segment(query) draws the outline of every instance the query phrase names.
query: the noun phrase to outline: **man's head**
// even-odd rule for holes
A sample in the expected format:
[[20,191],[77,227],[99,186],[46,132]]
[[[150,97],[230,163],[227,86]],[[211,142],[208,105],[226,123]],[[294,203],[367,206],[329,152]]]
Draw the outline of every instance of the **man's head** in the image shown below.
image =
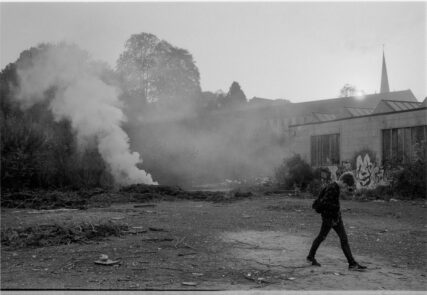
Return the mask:
[[353,174],[349,172],[345,172],[347,173],[342,174],[337,182],[340,187],[341,188],[346,190],[351,193],[354,191],[355,187],[355,180]]

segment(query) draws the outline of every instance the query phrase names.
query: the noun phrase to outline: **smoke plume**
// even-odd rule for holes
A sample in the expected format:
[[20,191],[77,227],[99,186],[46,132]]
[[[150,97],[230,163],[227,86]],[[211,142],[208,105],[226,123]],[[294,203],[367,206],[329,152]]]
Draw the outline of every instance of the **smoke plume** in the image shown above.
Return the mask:
[[[103,81],[102,76],[105,72],[106,66],[101,63],[92,61],[87,53],[71,45],[60,44],[56,46],[48,46],[33,58],[31,64],[18,67],[19,86],[17,97],[23,108],[27,108],[37,103],[46,102],[56,121],[66,119],[70,121],[81,148],[94,141],[97,145],[97,149],[109,168],[111,173],[118,184],[123,185],[138,183],[157,184],[147,172],[138,168],[137,164],[142,162],[139,153],[130,151],[129,144],[129,137],[120,126],[125,122],[126,118],[122,110],[122,105],[118,97],[119,93],[117,89]],[[53,96],[46,95],[53,89]]]

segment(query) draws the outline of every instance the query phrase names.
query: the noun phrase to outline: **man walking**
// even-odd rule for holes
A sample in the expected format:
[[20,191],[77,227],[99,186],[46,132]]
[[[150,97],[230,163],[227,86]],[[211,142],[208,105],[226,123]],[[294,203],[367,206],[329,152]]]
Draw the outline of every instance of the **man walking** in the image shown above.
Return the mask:
[[357,263],[352,255],[342,219],[340,209],[340,205],[339,200],[340,190],[345,191],[352,191],[355,186],[354,176],[350,173],[344,173],[338,181],[330,183],[320,192],[319,196],[313,204],[313,208],[322,215],[322,225],[319,234],[313,242],[307,259],[312,265],[321,266],[319,262],[315,258],[316,251],[320,245],[326,238],[332,227],[340,238],[341,247],[346,257],[349,264],[349,270],[362,271],[366,269],[366,266],[363,266]]

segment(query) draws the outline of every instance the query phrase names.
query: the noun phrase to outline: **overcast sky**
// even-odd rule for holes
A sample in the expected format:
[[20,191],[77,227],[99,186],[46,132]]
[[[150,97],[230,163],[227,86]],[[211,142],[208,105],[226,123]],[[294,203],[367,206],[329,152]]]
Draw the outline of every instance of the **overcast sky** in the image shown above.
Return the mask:
[[1,68],[17,59],[20,52],[42,42],[72,41],[98,59],[105,60],[114,68],[119,55],[124,49],[124,44],[131,34],[146,32],[154,34],[174,45],[186,49],[193,55],[200,72],[202,89],[206,91],[227,90],[233,81],[239,82],[247,97],[285,98],[295,102],[336,97],[341,87],[348,82],[369,93],[379,92],[382,55],[382,46],[384,42],[390,89],[395,90],[411,89],[420,101],[427,95],[426,84],[426,41],[426,3],[369,2],[347,3],[277,3],[183,3],[0,3],[1,17],[0,64]]

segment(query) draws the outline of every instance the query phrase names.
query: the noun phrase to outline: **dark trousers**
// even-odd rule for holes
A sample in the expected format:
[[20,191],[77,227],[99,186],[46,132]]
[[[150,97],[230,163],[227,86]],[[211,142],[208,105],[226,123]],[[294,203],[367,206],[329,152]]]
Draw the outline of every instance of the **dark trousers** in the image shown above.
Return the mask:
[[326,238],[332,227],[338,235],[340,239],[342,249],[347,259],[349,264],[352,265],[356,263],[356,262],[352,255],[343,222],[341,217],[338,217],[338,219],[334,219],[322,216],[322,223],[321,228],[319,234],[313,242],[312,246],[309,253],[309,258],[314,258],[317,250],[320,245]]

